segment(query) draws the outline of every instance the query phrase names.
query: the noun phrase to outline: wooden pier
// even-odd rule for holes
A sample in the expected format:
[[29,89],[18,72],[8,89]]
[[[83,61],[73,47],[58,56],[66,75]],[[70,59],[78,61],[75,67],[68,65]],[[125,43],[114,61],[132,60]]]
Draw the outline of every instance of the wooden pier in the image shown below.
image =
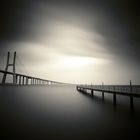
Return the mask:
[[79,92],[88,93],[87,91],[89,90],[90,91],[90,95],[93,97],[94,96],[94,92],[97,91],[102,93],[102,100],[104,100],[105,93],[108,93],[113,95],[113,103],[115,107],[117,104],[117,99],[116,97],[117,95],[128,96],[130,97],[130,106],[132,110],[134,109],[134,105],[133,100],[134,96],[136,98],[140,98],[140,85],[133,85],[133,87],[130,80],[130,85],[93,85],[95,86],[91,85],[77,85],[77,87],[76,87]]

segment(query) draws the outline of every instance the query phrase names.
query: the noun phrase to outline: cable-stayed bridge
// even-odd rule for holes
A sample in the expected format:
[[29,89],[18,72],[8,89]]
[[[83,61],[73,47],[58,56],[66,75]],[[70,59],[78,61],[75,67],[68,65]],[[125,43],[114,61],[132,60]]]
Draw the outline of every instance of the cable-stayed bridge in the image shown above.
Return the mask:
[[[66,83],[55,81],[44,79],[36,77],[35,77],[28,75],[17,73],[16,72],[16,52],[14,52],[13,62],[11,64],[10,61],[10,52],[8,52],[7,57],[7,61],[6,65],[5,70],[0,70],[0,73],[4,74],[3,75],[1,82],[2,85],[9,85],[7,84],[14,85],[45,85],[60,84],[69,84],[67,83]],[[12,75],[13,79],[11,83],[6,83],[7,74],[8,75]],[[12,67],[12,72],[8,71],[9,66],[10,67]]]

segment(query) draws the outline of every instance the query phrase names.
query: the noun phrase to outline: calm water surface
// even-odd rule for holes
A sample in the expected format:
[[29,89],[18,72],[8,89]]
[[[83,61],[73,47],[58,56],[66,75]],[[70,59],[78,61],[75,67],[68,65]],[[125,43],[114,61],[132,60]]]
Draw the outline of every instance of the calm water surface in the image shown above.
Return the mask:
[[34,139],[43,140],[41,139],[50,140],[87,140],[110,139],[124,139],[133,138],[139,135],[140,129],[140,99],[134,98],[134,105],[135,109],[132,113],[129,106],[129,97],[117,96],[117,107],[113,108],[112,95],[108,94],[105,94],[105,99],[103,102],[101,98],[101,93],[96,93],[94,98],[85,94],[80,93],[76,90],[75,86],[47,86],[49,87],[41,86],[23,86],[19,87],[13,86],[4,87],[0,86],[0,105],[1,115],[0,121],[3,139],[25,139],[23,140],[30,139],[30,140]]

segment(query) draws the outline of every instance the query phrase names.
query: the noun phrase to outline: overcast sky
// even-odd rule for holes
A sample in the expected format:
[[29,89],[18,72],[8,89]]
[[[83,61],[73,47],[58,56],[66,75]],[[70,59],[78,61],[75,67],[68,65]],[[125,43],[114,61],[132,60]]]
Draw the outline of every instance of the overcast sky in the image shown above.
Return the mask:
[[85,83],[89,84],[92,83],[99,84],[103,82],[107,84],[128,84],[130,79],[136,84],[140,84],[140,44],[138,10],[136,7],[137,3],[131,0],[54,0],[2,0],[0,7],[1,11],[0,26],[0,69],[4,69],[6,59],[5,61],[7,50],[12,52],[17,51],[17,64],[16,71],[20,73],[26,74],[42,78],[65,82],[76,83]]

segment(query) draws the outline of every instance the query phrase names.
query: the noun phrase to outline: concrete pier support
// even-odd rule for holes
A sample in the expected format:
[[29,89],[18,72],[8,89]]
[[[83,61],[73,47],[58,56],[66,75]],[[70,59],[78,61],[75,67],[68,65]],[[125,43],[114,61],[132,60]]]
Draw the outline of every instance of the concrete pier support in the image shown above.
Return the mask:
[[21,76],[19,76],[19,85],[21,85]]
[[24,83],[25,77],[23,75],[22,81],[22,85],[24,85]]
[[39,80],[39,85],[41,85],[41,80]]
[[5,69],[5,72],[3,76],[2,83],[3,84],[5,84],[6,80],[7,73],[6,72],[8,71],[8,67],[11,66],[13,67],[13,75],[12,73],[13,77],[13,84],[16,84],[17,80],[16,82],[16,75],[15,64],[16,56],[16,52],[14,52],[14,54],[13,63],[10,63],[9,60],[10,56],[10,52],[8,52],[7,57],[7,61]]
[[85,93],[87,93],[87,89],[85,87],[84,92]]
[[28,77],[26,77],[26,85],[28,85]]
[[16,84],[18,84],[19,80],[18,82],[19,78],[18,80],[19,76],[17,74],[16,77]]
[[33,78],[31,78],[31,85],[33,85]]

